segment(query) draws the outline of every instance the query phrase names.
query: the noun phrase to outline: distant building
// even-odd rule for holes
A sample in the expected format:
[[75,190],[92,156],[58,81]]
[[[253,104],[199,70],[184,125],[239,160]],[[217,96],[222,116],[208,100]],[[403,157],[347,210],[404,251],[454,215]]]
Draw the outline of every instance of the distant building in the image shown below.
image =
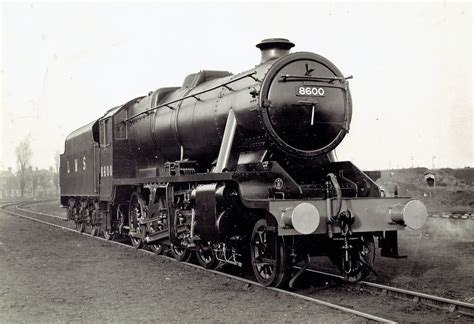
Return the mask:
[[436,185],[436,176],[434,172],[430,171],[426,171],[424,174],[424,178],[426,183],[428,186],[429,187],[435,187]]

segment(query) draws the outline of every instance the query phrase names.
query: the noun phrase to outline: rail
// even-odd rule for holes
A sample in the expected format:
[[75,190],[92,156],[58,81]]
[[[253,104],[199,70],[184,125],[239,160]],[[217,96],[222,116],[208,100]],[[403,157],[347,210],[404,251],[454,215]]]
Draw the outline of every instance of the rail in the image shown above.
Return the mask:
[[[257,282],[222,272],[214,270],[202,268],[201,266],[185,262],[179,262],[182,264],[194,268],[210,273],[222,276],[245,283],[251,285],[279,293],[280,294],[286,295],[301,299],[320,305],[341,311],[367,319],[378,322],[391,323],[397,323],[388,319],[359,311],[346,307],[296,293],[273,287],[266,287]],[[60,229],[74,232],[78,234],[88,236],[114,244],[125,247],[131,248],[135,250],[135,248],[131,246],[120,242],[107,240],[104,238],[93,236],[87,233],[81,233],[71,228],[51,223],[5,209],[6,206],[0,206],[2,210],[13,215],[30,220],[55,227]],[[17,210],[33,214],[37,213],[36,211],[26,210],[16,205]],[[179,261],[173,258],[161,255],[159,256],[178,263]],[[148,254],[155,255],[153,252],[141,249],[139,250],[142,252]],[[16,204],[10,204],[7,206],[12,206]],[[41,213],[42,216],[47,214]]]
[[[357,287],[360,289],[364,289],[370,292],[374,292],[393,297],[398,299],[409,300],[420,303],[440,309],[447,310],[451,312],[457,311],[459,313],[470,316],[474,316],[474,304],[472,304],[456,300],[436,296],[432,295],[385,285],[364,281],[352,283],[344,281],[344,284]],[[343,281],[345,279],[341,276],[312,269],[306,269],[306,271],[333,278]],[[300,269],[300,267],[296,267],[295,268]]]
[[[384,296],[390,296],[398,299],[409,300],[452,312],[457,312],[464,315],[470,316],[474,316],[474,304],[427,294],[365,281],[351,283],[344,281],[344,284],[359,288],[359,289],[378,293]],[[318,304],[337,309],[372,320],[386,322],[392,322],[388,320],[341,306],[316,299],[296,293],[277,288],[267,288],[268,289],[280,293],[289,295],[310,301]],[[55,224],[7,210],[6,208],[15,205],[25,205],[25,202],[13,202],[0,207],[1,209],[8,213],[37,222],[92,237],[92,235],[85,233],[79,233],[75,230],[71,228]],[[264,287],[255,281],[238,277],[218,271],[214,270],[205,269],[197,265],[186,263],[189,266],[244,282],[259,287]],[[341,276],[312,269],[305,269],[308,272],[333,278],[341,281],[345,278]],[[58,216],[35,211],[29,210],[16,206],[16,209],[23,212],[58,218],[64,221],[67,220]],[[134,248],[123,243],[108,240],[98,237],[94,237],[114,244]],[[142,250],[145,253],[153,254],[153,252]],[[173,258],[162,256],[174,261],[178,261]],[[301,269],[299,266],[294,268]]]

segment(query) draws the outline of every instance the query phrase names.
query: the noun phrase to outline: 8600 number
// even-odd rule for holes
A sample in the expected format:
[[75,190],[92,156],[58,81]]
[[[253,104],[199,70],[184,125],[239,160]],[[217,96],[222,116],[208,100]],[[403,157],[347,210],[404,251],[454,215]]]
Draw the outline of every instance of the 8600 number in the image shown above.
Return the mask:
[[321,97],[325,96],[325,92],[324,88],[311,86],[298,86],[300,87],[296,87],[296,95],[299,96],[312,96]]

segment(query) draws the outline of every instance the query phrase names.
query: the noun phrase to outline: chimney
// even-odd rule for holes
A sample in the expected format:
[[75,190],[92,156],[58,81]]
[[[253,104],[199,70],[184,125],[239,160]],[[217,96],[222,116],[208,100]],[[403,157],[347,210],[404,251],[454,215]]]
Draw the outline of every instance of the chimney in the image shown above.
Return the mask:
[[264,63],[270,60],[273,60],[283,56],[289,54],[291,48],[295,46],[295,44],[291,42],[287,39],[281,38],[272,38],[268,39],[265,39],[255,46],[261,50],[261,63]]

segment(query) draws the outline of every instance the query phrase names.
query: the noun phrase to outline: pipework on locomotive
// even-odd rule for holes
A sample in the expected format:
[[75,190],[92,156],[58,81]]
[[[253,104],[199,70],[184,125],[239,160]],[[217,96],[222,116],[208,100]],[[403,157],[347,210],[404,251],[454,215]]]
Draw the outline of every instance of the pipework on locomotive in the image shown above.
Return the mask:
[[267,286],[291,285],[299,275],[292,266],[303,261],[306,267],[311,256],[328,256],[348,281],[358,281],[374,271],[375,243],[377,238],[382,256],[398,258],[397,231],[407,228],[418,229],[426,222],[427,210],[420,201],[404,197],[383,198],[374,180],[349,161],[336,162],[334,151],[349,131],[352,113],[352,103],[348,80],[329,59],[310,52],[289,53],[294,44],[285,38],[265,39],[257,45],[261,52],[261,62],[254,68],[236,75],[223,71],[203,71],[187,76],[182,86],[161,88],[107,111],[102,117],[75,131],[66,138],[64,152],[60,158],[61,204],[67,208],[68,219],[74,221],[80,232],[89,227],[93,235],[101,234],[110,239],[118,235],[128,235],[136,248],[147,246],[160,254],[167,247],[176,259],[186,261],[194,253],[202,267],[215,268],[220,262],[238,266],[251,265],[257,281]]

